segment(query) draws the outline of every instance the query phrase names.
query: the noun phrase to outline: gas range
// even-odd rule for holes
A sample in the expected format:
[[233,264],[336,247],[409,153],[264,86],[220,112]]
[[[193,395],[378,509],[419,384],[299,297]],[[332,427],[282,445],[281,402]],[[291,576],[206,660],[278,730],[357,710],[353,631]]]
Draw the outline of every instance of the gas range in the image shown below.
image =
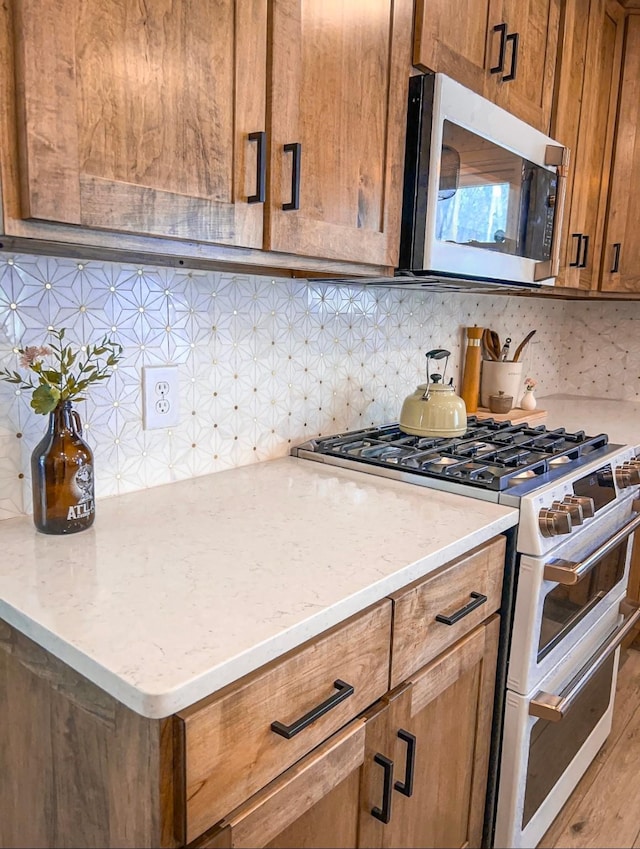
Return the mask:
[[588,524],[594,513],[628,494],[627,488],[635,489],[640,477],[640,462],[631,447],[610,444],[606,433],[588,437],[584,431],[568,432],[563,428],[547,429],[544,424],[535,427],[469,416],[466,434],[455,438],[421,437],[404,434],[396,423],[312,439],[291,449],[294,456],[386,477],[439,490],[486,500],[520,509],[517,547],[520,553],[543,554],[559,543],[558,537],[578,530],[580,525]]

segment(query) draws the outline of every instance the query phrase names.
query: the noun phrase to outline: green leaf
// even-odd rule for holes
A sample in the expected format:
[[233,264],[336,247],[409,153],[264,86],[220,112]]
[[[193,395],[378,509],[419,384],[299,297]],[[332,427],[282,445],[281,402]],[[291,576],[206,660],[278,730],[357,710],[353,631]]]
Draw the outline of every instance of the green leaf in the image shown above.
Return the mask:
[[54,410],[60,398],[60,391],[54,387],[46,385],[41,385],[34,390],[30,404],[36,413],[45,415]]

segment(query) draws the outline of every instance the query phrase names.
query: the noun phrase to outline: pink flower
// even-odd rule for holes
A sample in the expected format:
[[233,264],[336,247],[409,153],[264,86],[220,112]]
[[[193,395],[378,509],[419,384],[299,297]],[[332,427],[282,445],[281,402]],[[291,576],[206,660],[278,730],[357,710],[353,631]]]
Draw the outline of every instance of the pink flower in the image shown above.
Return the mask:
[[22,367],[30,367],[45,356],[51,355],[54,353],[52,349],[47,346],[27,346],[21,353],[19,362]]
[[533,388],[537,385],[537,381],[531,377],[527,377],[526,379],[525,377],[525,386],[527,390],[533,390]]

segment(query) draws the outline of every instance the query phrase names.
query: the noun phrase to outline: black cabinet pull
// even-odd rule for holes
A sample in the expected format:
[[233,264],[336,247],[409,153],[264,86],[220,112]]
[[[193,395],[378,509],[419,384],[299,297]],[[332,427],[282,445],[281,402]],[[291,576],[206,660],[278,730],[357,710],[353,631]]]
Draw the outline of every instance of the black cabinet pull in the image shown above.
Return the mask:
[[473,600],[450,616],[439,614],[435,617],[436,621],[449,625],[453,625],[461,619],[483,604],[487,602],[487,596],[477,592],[471,592],[470,596]]
[[489,69],[492,74],[501,74],[504,70],[504,54],[507,44],[506,45],[507,37],[507,25],[503,23],[504,24],[496,24],[492,31],[500,33],[500,52],[498,55],[498,64]]
[[257,162],[256,185],[256,193],[247,198],[248,203],[265,203],[266,173],[266,131],[252,132],[248,136],[249,141],[253,142],[257,142]]
[[588,260],[589,238],[588,234],[582,236],[583,248],[582,259],[578,267],[581,268],[586,268]]
[[291,190],[291,201],[282,205],[282,209],[286,211],[291,210],[296,210],[300,208],[300,183],[301,161],[301,143],[290,143],[284,145],[284,151],[293,153]]
[[621,248],[621,243],[614,243],[613,245],[614,253],[614,257],[613,264],[611,268],[610,273],[618,273],[619,269],[619,264]]
[[271,730],[289,740],[307,727],[313,722],[325,714],[354,693],[354,687],[339,679],[334,681],[334,687],[339,691],[315,707],[303,716],[288,726],[278,721],[274,721],[271,725]]
[[398,738],[399,738],[407,743],[406,765],[404,782],[396,781],[394,787],[396,791],[410,798],[413,793],[413,786],[415,765],[416,743],[416,736],[403,729],[399,729],[397,733]]
[[505,42],[512,41],[511,67],[509,73],[502,78],[503,83],[504,82],[515,80],[517,72],[517,65],[519,45],[519,33],[512,33],[506,36]]
[[498,64],[490,68],[490,73],[494,74],[497,73],[501,73],[504,69],[504,64],[506,44],[506,38],[507,24],[503,22],[493,27],[493,32],[501,32]]
[[378,753],[374,757],[374,761],[383,767],[384,771],[384,778],[382,807],[375,806],[371,810],[371,815],[385,824],[389,823],[391,815],[393,771],[394,767],[393,761]]
[[576,252],[574,261],[569,263],[569,267],[579,267],[580,255],[581,251],[582,239],[582,233],[573,233],[571,238],[577,239]]

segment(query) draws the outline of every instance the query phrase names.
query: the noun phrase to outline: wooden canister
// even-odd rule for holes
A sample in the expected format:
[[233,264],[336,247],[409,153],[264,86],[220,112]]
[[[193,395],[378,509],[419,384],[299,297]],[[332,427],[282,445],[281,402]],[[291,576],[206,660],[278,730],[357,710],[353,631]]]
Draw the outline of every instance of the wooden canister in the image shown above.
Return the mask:
[[466,328],[467,342],[464,365],[462,385],[460,394],[465,403],[468,414],[476,413],[478,409],[480,386],[481,360],[482,360],[481,339],[484,329],[475,325]]

